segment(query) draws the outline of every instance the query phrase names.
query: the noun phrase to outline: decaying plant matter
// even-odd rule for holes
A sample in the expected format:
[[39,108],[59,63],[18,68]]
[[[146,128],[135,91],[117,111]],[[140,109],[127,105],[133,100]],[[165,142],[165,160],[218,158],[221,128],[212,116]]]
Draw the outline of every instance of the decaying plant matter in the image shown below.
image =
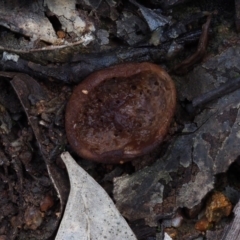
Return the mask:
[[[50,239],[56,232],[67,201],[69,186],[65,167],[60,158],[61,153],[68,150],[80,166],[93,176],[114,199],[117,206],[139,239],[160,238],[167,234],[182,240],[197,237],[202,234],[195,228],[195,221],[208,206],[212,190],[218,190],[235,206],[239,198],[239,163],[239,90],[235,90],[239,85],[239,38],[236,32],[234,15],[239,19],[239,1],[210,0],[192,1],[175,0],[163,1],[118,1],[104,0],[48,1],[39,0],[31,2],[0,1],[0,140],[0,193],[2,218],[0,222],[0,239]],[[154,63],[170,73],[177,90],[177,104],[173,85],[163,84],[155,74],[136,72],[141,62],[149,62],[144,64],[150,67]],[[230,219],[226,218],[209,225],[217,229],[206,230],[205,236],[212,240],[224,236],[221,227],[226,225]],[[122,76],[119,70],[120,66],[130,67],[130,77]],[[109,67],[118,73],[117,77],[102,78],[97,82],[99,75],[109,76]],[[80,152],[76,147],[76,130],[79,126]],[[79,101],[76,105],[70,96],[78,90],[81,94],[73,97]],[[168,116],[159,127],[164,112]],[[95,85],[89,85],[91,77]],[[172,107],[166,107],[171,99]],[[74,120],[75,113],[80,115]],[[162,101],[159,95],[165,96]]]

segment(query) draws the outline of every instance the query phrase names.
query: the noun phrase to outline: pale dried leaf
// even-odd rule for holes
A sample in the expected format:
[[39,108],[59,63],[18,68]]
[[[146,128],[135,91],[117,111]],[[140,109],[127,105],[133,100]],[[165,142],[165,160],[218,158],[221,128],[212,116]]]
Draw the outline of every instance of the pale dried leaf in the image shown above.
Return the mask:
[[78,240],[83,239],[85,240],[90,239],[95,239],[93,240],[102,239],[127,240],[136,239],[134,234],[123,217],[119,213],[114,204],[108,195],[96,181],[75,162],[68,152],[64,152],[61,156],[67,168],[69,176],[71,188],[65,212],[56,237],[55,240],[66,239],[74,239]]

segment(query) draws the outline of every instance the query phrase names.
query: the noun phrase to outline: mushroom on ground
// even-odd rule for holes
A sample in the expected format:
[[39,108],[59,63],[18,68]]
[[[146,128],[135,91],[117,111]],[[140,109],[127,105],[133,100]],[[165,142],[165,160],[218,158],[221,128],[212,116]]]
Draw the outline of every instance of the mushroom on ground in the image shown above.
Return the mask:
[[74,151],[84,158],[104,163],[120,163],[128,161],[145,154],[149,152],[161,143],[166,135],[175,111],[176,103],[176,90],[173,82],[167,72],[157,65],[145,62],[143,63],[129,63],[117,65],[112,67],[95,72],[89,76],[74,89],[66,108],[66,127],[67,137],[70,144]]

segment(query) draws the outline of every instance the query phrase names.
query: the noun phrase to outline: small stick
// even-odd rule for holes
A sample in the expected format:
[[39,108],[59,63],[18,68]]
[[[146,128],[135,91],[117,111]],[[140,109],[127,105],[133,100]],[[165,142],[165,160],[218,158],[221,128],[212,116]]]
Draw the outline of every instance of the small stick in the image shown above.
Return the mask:
[[188,104],[187,103],[186,109],[187,107],[188,112],[192,113],[193,112],[197,109],[195,108],[200,108],[204,105],[210,102],[234,91],[240,88],[240,77],[237,78],[233,79],[232,79],[218,87],[195,98],[193,98],[192,102]]
[[207,20],[205,24],[204,23],[202,28],[203,28],[201,36],[199,40],[197,51],[192,55],[175,67],[173,71],[178,74],[183,74],[188,72],[189,68],[193,66],[194,64],[202,59],[206,51],[207,44],[208,42],[208,38],[209,28],[211,20],[212,15],[210,13],[207,18]]
[[240,88],[240,76],[239,78],[233,79],[216,88],[217,89],[210,90],[209,92],[205,93],[202,95],[193,99],[192,103],[193,107],[198,107],[203,105],[209,102],[222,96],[232,92]]

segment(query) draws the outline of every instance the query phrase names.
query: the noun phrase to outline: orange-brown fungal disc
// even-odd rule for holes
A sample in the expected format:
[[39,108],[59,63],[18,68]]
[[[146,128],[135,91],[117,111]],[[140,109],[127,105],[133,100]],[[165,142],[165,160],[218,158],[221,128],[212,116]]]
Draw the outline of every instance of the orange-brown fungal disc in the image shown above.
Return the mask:
[[169,75],[160,67],[154,64],[148,63],[128,63],[118,65],[93,73],[77,86],[74,90],[67,105],[66,114],[66,130],[68,140],[71,146],[78,154],[84,158],[100,162],[109,163],[116,163],[125,162],[147,153],[161,143],[166,135],[173,116],[175,111],[176,101],[176,93],[175,86]]

